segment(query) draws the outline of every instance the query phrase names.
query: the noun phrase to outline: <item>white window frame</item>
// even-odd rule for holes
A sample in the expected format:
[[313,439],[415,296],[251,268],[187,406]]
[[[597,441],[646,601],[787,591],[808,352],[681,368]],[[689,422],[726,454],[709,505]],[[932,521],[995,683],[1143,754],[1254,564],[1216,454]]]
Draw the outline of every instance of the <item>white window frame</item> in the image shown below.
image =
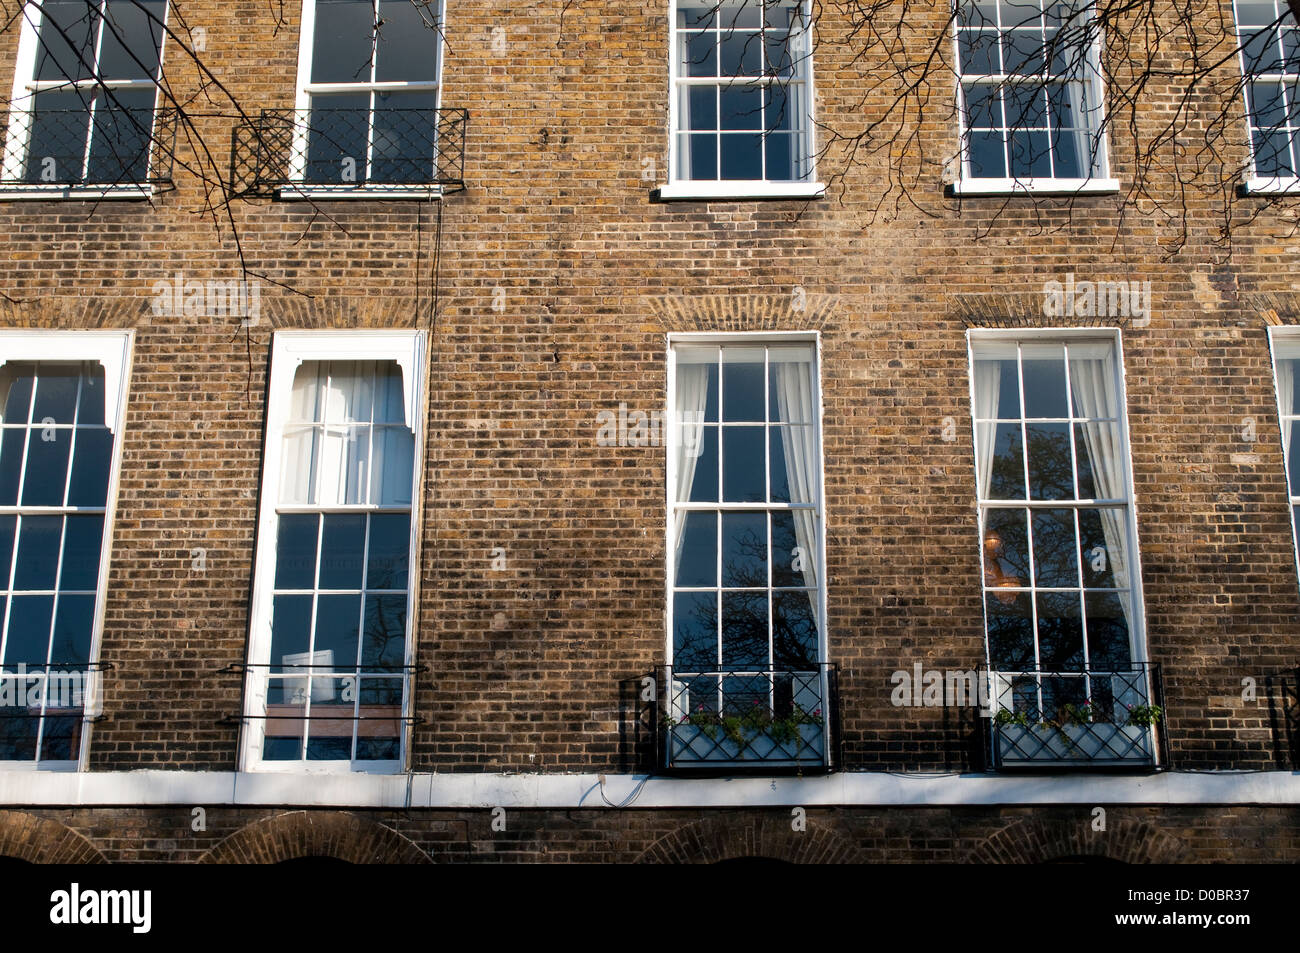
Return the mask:
[[[816,383],[814,417],[818,462],[814,511],[817,521],[818,610],[821,622],[817,650],[817,662],[821,669],[821,698],[829,705],[826,667],[829,661],[828,580],[826,574],[826,530],[824,426],[824,413],[821,377],[822,358],[820,331],[795,332],[678,332],[667,335],[666,466],[665,577],[666,587],[665,624],[665,660],[669,666],[674,665],[674,647],[675,531],[676,521],[679,510],[770,512],[795,508],[789,504],[771,503],[679,503],[676,499],[677,470],[674,449],[683,440],[676,405],[676,348],[680,345],[696,345],[736,347],[791,344],[811,345],[814,353]],[[719,458],[722,453],[722,444],[719,440]],[[830,760],[829,746],[824,754]]]
[[[1101,130],[1090,130],[1090,135],[1097,147],[1096,165],[1088,177],[1023,177],[981,178],[971,177],[969,131],[966,125],[966,101],[960,54],[960,9],[967,0],[953,0],[953,22],[952,47],[957,113],[960,168],[958,179],[951,186],[953,194],[971,196],[1016,194],[1107,194],[1119,192],[1120,181],[1110,175],[1108,132],[1105,127],[1105,116],[1100,118]],[[1088,70],[1093,78],[1086,81],[1096,97],[1098,113],[1104,112],[1106,91],[1104,77],[1101,70],[1103,36],[1099,29],[1094,43],[1086,53]],[[1014,74],[976,74],[982,84],[996,85],[1015,82],[1023,78],[1027,83],[1042,82],[1046,74],[1024,77]],[[1006,120],[1004,105],[1003,110],[1004,127]]]
[[[814,66],[815,32],[811,0],[799,0],[807,26],[807,53],[795,67],[802,75],[801,82],[805,90],[806,114],[801,117],[810,173],[806,181],[738,180],[697,180],[678,177],[679,123],[679,89],[694,82],[680,73],[677,15],[678,0],[669,0],[668,20],[669,70],[668,94],[669,114],[668,182],[657,189],[660,200],[691,200],[708,199],[731,200],[788,199],[813,199],[822,197],[827,189],[825,183],[817,180]],[[750,4],[761,7],[762,0],[747,0]],[[738,85],[746,85],[750,80],[737,80]],[[696,81],[708,85],[708,77]],[[720,78],[713,83],[725,82],[725,78]],[[708,0],[713,3],[727,0]]]
[[[414,659],[418,613],[421,485],[425,432],[424,398],[427,378],[427,334],[422,330],[280,330],[273,335],[266,413],[266,431],[252,599],[250,604],[249,663],[245,691],[245,713],[241,749],[241,769],[247,771],[306,773],[398,773],[406,769],[409,758],[414,681],[409,671]],[[406,422],[414,434],[410,547],[408,553],[408,592],[404,665],[409,669],[403,694],[400,754],[396,762],[290,761],[267,761],[262,758],[267,712],[265,668],[253,667],[269,662],[278,537],[278,517],[285,426],[289,416],[295,372],[304,362],[379,361],[396,363],[402,372]]]
[[[1281,387],[1277,369],[1279,360],[1288,359],[1300,361],[1300,355],[1296,358],[1279,358],[1279,348],[1283,341],[1300,349],[1300,327],[1271,327],[1267,330],[1272,365],[1271,369],[1279,424],[1279,437],[1282,438],[1284,418],[1282,412]],[[1291,466],[1300,467],[1300,460],[1293,461],[1290,456],[1289,441],[1282,439],[1284,489],[1288,503],[1288,518],[1291,524],[1293,561],[1297,572],[1297,580],[1300,581],[1300,539],[1296,535],[1296,518],[1300,513],[1300,495],[1292,495],[1290,487]],[[1300,425],[1300,408],[1296,408],[1294,414],[1288,416],[1294,426]]]
[[[1287,81],[1300,82],[1300,74],[1290,73],[1267,73],[1254,76],[1248,73],[1245,55],[1245,42],[1237,11],[1237,0],[1233,0],[1233,26],[1238,48],[1237,55],[1243,79],[1242,93],[1247,129],[1247,145],[1249,152],[1249,164],[1244,186],[1246,192],[1257,194],[1283,194],[1300,192],[1300,165],[1297,166],[1297,174],[1290,176],[1261,176],[1257,170],[1253,131],[1256,127],[1250,107],[1249,88],[1250,83],[1257,80],[1278,82],[1285,90]],[[1291,137],[1291,147],[1296,159],[1300,164],[1300,128],[1287,127]],[[1288,13],[1286,0],[1281,0],[1274,6]],[[1278,32],[1275,27],[1270,29],[1275,38]]]
[[371,81],[351,83],[313,83],[311,79],[315,36],[316,0],[302,0],[293,134],[288,177],[292,184],[280,189],[281,198],[375,199],[438,198],[442,193],[442,187],[436,183],[414,186],[408,189],[377,189],[364,184],[304,183],[309,143],[308,127],[312,95],[345,92],[380,92],[432,90],[436,92],[435,109],[441,110],[445,50],[446,0],[437,0],[438,27],[434,32],[437,45],[438,76],[433,81],[372,81],[377,64],[371,62]]
[[[104,525],[89,657],[93,669],[98,664],[101,654],[114,525],[123,448],[127,399],[135,336],[133,330],[91,330],[65,331],[0,329],[0,365],[10,362],[70,363],[98,362],[105,370],[105,423],[114,437],[105,504],[103,509]],[[79,754],[76,761],[54,762],[20,762],[0,760],[0,772],[44,770],[80,771],[87,769],[93,725],[91,717],[103,707],[102,687],[100,678],[88,678]],[[6,514],[31,508],[20,506],[0,508]]]
[[[22,168],[26,160],[35,94],[44,89],[60,88],[157,89],[156,80],[118,80],[38,81],[34,79],[40,43],[39,31],[43,19],[39,12],[42,0],[27,0],[24,7],[16,60],[15,77],[10,99],[11,107],[2,169]],[[149,199],[155,191],[149,183],[123,182],[114,184],[71,186],[65,184],[13,183],[0,187],[0,201],[17,199],[130,200]],[[161,77],[167,44],[166,24],[172,5],[170,0],[164,5],[164,26],[159,49],[159,73]],[[151,171],[155,155],[154,138],[157,134],[158,100],[155,94],[153,122],[148,148]],[[103,28],[101,24],[96,52],[96,72],[102,43]],[[85,148],[90,155],[89,137]]]
[[[1113,345],[1116,374],[1117,401],[1122,413],[1120,425],[1127,517],[1125,521],[1129,559],[1129,596],[1132,619],[1129,634],[1130,662],[1134,665],[1149,663],[1137,514],[1137,502],[1133,477],[1125,367],[1121,332],[1115,328],[1047,328],[1010,330],[994,329],[970,329],[967,333],[967,355],[973,446],[979,446],[975,363],[981,346],[1032,343],[1038,344],[1104,342]],[[985,514],[989,502],[980,495],[979,476],[975,472],[978,545],[982,575],[980,588],[986,670],[996,676],[1002,672],[993,665],[989,640],[984,534]],[[1087,508],[1089,500],[1034,500],[993,500],[998,508],[1024,509],[1045,508]],[[1023,588],[1029,590],[1036,619],[1037,611],[1035,595],[1039,589],[1032,577]],[[1148,699],[1154,698],[1149,669],[1146,674]],[[1035,626],[1034,640],[1036,658],[1039,650],[1039,635]],[[994,707],[1003,697],[1003,692],[994,690]],[[1085,669],[1090,664],[1085,657]]]

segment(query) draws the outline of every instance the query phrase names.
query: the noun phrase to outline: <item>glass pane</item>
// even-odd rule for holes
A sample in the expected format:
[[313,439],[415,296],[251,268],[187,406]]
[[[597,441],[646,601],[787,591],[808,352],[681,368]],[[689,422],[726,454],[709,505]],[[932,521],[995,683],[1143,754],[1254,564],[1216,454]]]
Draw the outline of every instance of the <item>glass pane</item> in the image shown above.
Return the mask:
[[764,502],[766,497],[765,474],[765,427],[736,426],[723,428],[723,501],[728,502]]
[[814,591],[781,591],[773,593],[773,661],[775,666],[799,670],[815,669],[818,658],[818,633],[813,605],[817,597]]
[[368,149],[371,96],[367,93],[313,95],[309,126],[307,152],[304,174],[308,182],[354,184],[364,181]]
[[722,585],[729,587],[766,587],[768,583],[767,556],[767,515],[763,513],[728,513],[722,513]]
[[[321,548],[320,589],[362,589],[362,579],[366,523],[366,516],[362,514],[328,514],[323,517],[324,526]],[[354,616],[353,623],[354,629],[357,621]]]
[[317,538],[319,518],[316,514],[288,514],[279,516],[277,544],[275,588],[280,590],[291,589],[313,589],[315,584],[317,551]]
[[1026,346],[1023,350],[1023,359],[1025,414],[1027,418],[1069,418],[1063,346],[1052,346]]
[[51,663],[70,666],[85,666],[89,664],[95,602],[95,595],[60,595],[55,620],[53,644],[51,650]]
[[967,128],[981,130],[999,129],[1003,124],[1001,96],[998,87],[993,85],[969,85],[965,89],[966,122]]
[[758,76],[762,71],[763,42],[761,34],[735,30],[723,30],[720,35],[721,55],[721,77]]
[[1118,423],[1075,424],[1075,451],[1078,475],[1079,499],[1123,499],[1126,495],[1123,474],[1123,447]]
[[987,594],[985,600],[989,647],[991,663],[994,670],[1007,672],[1036,670],[1032,610],[1029,593],[1007,591]]
[[727,422],[761,422],[765,420],[764,353],[763,348],[728,348],[723,353],[723,420]]
[[392,678],[366,678],[360,680],[360,720],[357,725],[357,760],[398,760],[400,755],[402,689],[400,680]]
[[1010,166],[1009,175],[1016,178],[1047,177],[1052,176],[1050,134],[1044,132],[1011,132],[1009,155]]
[[[1115,575],[1117,569],[1127,565],[1124,547],[1126,516],[1125,511],[1118,509],[1080,509],[1079,514],[1080,540],[1082,553],[1084,586],[1088,588],[1114,588],[1127,586],[1126,574],[1122,573],[1118,580]],[[1105,532],[1107,524],[1115,540],[1115,545],[1121,551],[1113,552]],[[1120,566],[1115,565],[1117,560],[1121,561]]]
[[360,595],[320,595],[318,601],[314,649],[319,664],[335,666],[338,670],[353,670],[357,664],[360,620],[361,600]]
[[71,429],[38,428],[38,424],[33,427],[27,453],[27,461],[22,500],[24,506],[63,506],[72,433]]
[[378,32],[376,74],[376,81],[436,81],[438,77],[438,59],[439,37],[436,21],[437,2],[426,5],[405,0],[380,0],[379,14],[382,25]]
[[1129,629],[1122,602],[1128,599],[1128,593],[1090,592],[1085,595],[1088,644],[1091,668],[1106,670],[1121,670],[1131,666]]
[[999,59],[997,31],[988,30],[961,30],[958,35],[958,57],[961,74],[969,76],[984,75],[994,75],[1001,72]]
[[[16,517],[11,515],[7,516],[0,515],[0,590],[9,589],[10,574],[16,530]],[[4,617],[0,615],[0,621]]]
[[[797,531],[795,514],[789,511],[773,511],[771,515],[772,553],[772,585],[776,587],[791,587],[812,585],[815,577],[816,540],[806,539],[801,547]],[[800,517],[811,530],[814,520],[811,514]]]
[[103,545],[103,515],[69,515],[66,519],[65,533],[60,580],[60,590],[65,592],[74,591],[92,592],[97,590],[100,561]]
[[674,642],[673,663],[674,669],[681,672],[704,671],[716,670],[718,663],[718,596],[716,592],[674,593],[673,628]]
[[371,0],[317,0],[315,7],[316,22],[313,43],[311,82],[317,83],[369,81],[371,70],[374,16]]
[[407,93],[377,92],[375,96],[375,108],[371,164],[369,180],[380,183],[428,183],[435,179],[434,169],[437,134],[436,94],[432,92]]
[[811,423],[815,415],[815,383],[813,375],[813,358],[812,349],[807,347],[771,347],[768,353],[770,380],[769,411],[771,420],[775,422]]
[[105,428],[79,428],[76,432],[72,469],[67,502],[71,506],[101,507],[106,505],[113,438],[111,431]]
[[1033,512],[1033,552],[1037,586],[1044,588],[1067,588],[1079,586],[1078,560],[1075,531],[1074,511],[1069,509],[1038,509]]
[[45,717],[42,731],[40,760],[49,761],[73,761],[79,757],[81,717]]
[[149,146],[153,134],[155,89],[143,90],[115,90],[111,98],[100,97],[92,124],[92,134],[87,179],[89,183],[139,183],[146,180],[148,172]]
[[993,455],[988,495],[990,499],[1024,499],[1026,495],[1021,425],[1013,423],[997,424],[994,442]]
[[765,140],[765,168],[764,177],[769,181],[791,181],[797,178],[795,155],[796,137],[787,133],[769,133]]
[[312,597],[308,595],[276,595],[273,599],[272,640],[270,662],[272,666],[284,665],[289,666],[309,664],[308,650],[312,608]]
[[0,423],[9,424],[23,424],[28,422],[31,408],[31,399],[35,384],[36,369],[33,363],[8,362],[4,365],[0,365]]
[[2,663],[7,667],[25,665],[31,667],[45,666],[49,649],[54,596],[18,596],[11,599],[9,624]]
[[[1043,53],[1043,34],[1036,26],[1032,29],[1013,29],[1003,34],[1002,42],[1005,71],[1010,74],[1028,75],[1042,72],[1045,64]],[[1013,14],[1010,22],[1021,23],[1030,21],[1030,17]]]
[[700,443],[690,484],[688,502],[717,502],[719,498],[718,493],[718,454],[719,428],[715,426],[704,426],[700,435]]
[[1070,441],[1070,425],[1066,423],[1026,424],[1026,431],[1029,443],[1028,464],[1030,495],[1032,499],[1041,500],[1074,499],[1073,465]]
[[404,426],[386,426],[373,428],[375,476],[371,488],[371,502],[378,505],[391,506],[409,505],[412,501],[412,485],[414,477],[414,434]]
[[983,541],[985,585],[990,588],[1001,589],[1027,587],[1030,579],[1029,548],[1026,511],[1021,509],[990,509],[985,511],[985,525]]
[[718,91],[716,86],[688,86],[680,89],[680,128],[692,130],[717,130],[717,101]]
[[687,33],[682,35],[681,69],[687,77],[717,77],[718,62],[716,34],[707,33]]
[[722,88],[720,92],[721,114],[721,130],[758,130],[763,128],[763,99],[761,87],[748,86],[731,86]]
[[43,426],[74,423],[74,418],[80,373],[80,366],[61,364],[41,364],[33,412],[33,421]]
[[974,131],[968,135],[970,174],[972,178],[1007,178],[1006,160],[1003,135],[1000,131],[984,132]]
[[25,713],[20,710],[12,712],[16,717],[8,717],[0,718],[0,761],[30,761],[35,759],[37,735],[40,719],[33,717],[20,717]]
[[366,597],[365,614],[365,624],[361,652],[361,664],[365,667],[398,667],[404,665],[406,653],[407,600],[405,596],[372,596]]
[[45,0],[40,4],[41,27],[34,78],[40,81],[71,79],[88,79],[93,75],[94,55],[99,17],[84,0]]
[[718,138],[715,133],[689,135],[683,134],[678,137],[678,170],[679,176],[693,180],[717,180]]
[[681,543],[677,550],[675,585],[681,587],[715,586],[717,575],[717,551],[718,513],[689,512],[678,514],[678,518],[686,523],[681,531]]
[[366,587],[372,589],[405,591],[408,586],[408,572],[410,541],[410,514],[375,514],[370,517],[370,531]]
[[722,591],[722,635],[723,667],[728,669],[765,668],[769,664],[768,592],[744,592]]
[[63,521],[61,516],[29,516],[21,518],[20,527],[20,539],[18,547],[14,586],[14,590],[51,591],[55,588]]
[[280,502],[298,504],[315,503],[317,495],[315,482],[317,470],[320,465],[320,429],[313,427],[287,427],[285,431],[280,486]]
[[1004,88],[1005,113],[1008,126],[1016,129],[1047,128],[1047,96],[1043,85],[1035,83],[1028,85],[1015,85]]
[[43,91],[35,95],[28,144],[27,166],[25,180],[32,183],[64,183],[79,182],[83,179],[87,144],[90,128],[90,109],[93,93]]
[[107,4],[107,20],[104,27],[100,57],[100,76],[106,79],[154,79],[157,75],[166,12],[164,0],[110,0]]
[[27,434],[27,429],[5,428],[0,443],[0,505],[14,506],[17,501]]
[[976,387],[976,418],[981,419],[995,418],[1006,420],[1014,420],[1020,418],[1020,401],[1016,359],[980,360],[975,361]]
[[1044,671],[1063,671],[1082,670],[1084,662],[1082,620],[1080,613],[1080,594],[1076,592],[1063,593],[1037,593],[1038,619],[1038,632],[1041,666]]
[[84,426],[105,426],[105,371],[102,365],[94,362],[88,362],[82,365],[81,390],[77,415],[78,424]]
[[762,166],[763,134],[732,133],[720,136],[721,150],[721,164],[720,179],[725,180],[762,180]]
[[1235,5],[1238,27],[1253,26],[1270,26],[1277,18],[1278,14],[1273,0],[1237,0]]

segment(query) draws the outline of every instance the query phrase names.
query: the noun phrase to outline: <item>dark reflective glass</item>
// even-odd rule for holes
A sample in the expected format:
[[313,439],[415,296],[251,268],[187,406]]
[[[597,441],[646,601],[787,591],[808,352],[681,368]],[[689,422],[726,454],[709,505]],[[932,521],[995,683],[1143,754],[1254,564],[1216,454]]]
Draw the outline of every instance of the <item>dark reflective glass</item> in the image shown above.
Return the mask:
[[725,180],[757,180],[762,178],[762,159],[763,137],[761,133],[731,133],[720,136],[721,150],[721,162],[720,179]]
[[378,666],[395,669],[405,663],[406,640],[407,603],[406,596],[379,596],[371,595],[366,598],[364,627],[361,651],[361,663],[363,667]]
[[986,586],[991,588],[1004,587],[1027,587],[1030,576],[1029,544],[1025,509],[997,509],[986,510],[983,545]]
[[63,516],[26,516],[21,519],[14,584],[14,590],[51,591],[55,588],[63,523]]
[[407,590],[410,540],[410,514],[395,514],[375,514],[370,517],[370,532],[366,587],[372,589]]
[[678,551],[675,586],[684,587],[715,586],[717,576],[717,513],[689,512],[678,516],[685,521],[681,545]]
[[997,425],[993,451],[994,456],[988,493],[990,499],[1025,499],[1025,478],[1021,426],[1016,423],[1003,423]]
[[40,428],[39,423],[33,426],[27,452],[26,474],[23,486],[22,503],[26,506],[62,506],[64,499],[72,433],[71,429]]
[[1035,670],[1034,631],[1032,609],[1029,593],[1008,591],[987,594],[985,601],[989,648],[992,667],[999,672]]
[[34,78],[40,81],[90,78],[93,74],[95,44],[100,17],[84,0],[44,0],[40,7],[41,27]]
[[92,91],[47,91],[38,92],[33,99],[33,114],[30,123],[25,181],[31,183],[75,183],[83,180],[85,171],[85,152],[91,121]]
[[378,92],[376,96],[370,180],[381,183],[426,183],[433,180],[437,132],[436,94],[432,92],[410,93]]
[[86,666],[89,662],[95,602],[94,595],[60,595],[55,617],[53,644],[51,650],[51,662],[71,666]]
[[765,513],[745,513],[723,512],[722,517],[722,585],[728,587],[766,587],[768,582],[767,561],[767,517]]
[[103,539],[103,515],[68,515],[66,520],[61,572],[59,581],[61,591],[82,591],[89,592],[97,590]]
[[114,90],[111,95],[100,95],[92,125],[91,144],[87,181],[91,183],[141,183],[147,179],[150,142],[153,134],[155,92],[152,88],[145,90]]
[[1079,581],[1074,516],[1074,511],[1069,509],[1035,509],[1033,513],[1033,548],[1036,577],[1036,585],[1043,588],[1061,588],[1078,587]]
[[1122,601],[1127,595],[1107,592],[1090,592],[1085,595],[1085,604],[1087,615],[1087,634],[1091,668],[1105,670],[1121,670],[1129,667],[1131,663],[1129,626],[1123,610]]
[[379,13],[382,24],[378,32],[376,74],[376,81],[436,81],[438,77],[438,59],[439,35],[436,21],[437,3],[426,4],[414,3],[409,0],[380,0]]
[[[308,652],[313,598],[309,595],[275,595],[273,601],[271,666],[308,664],[309,659],[299,657]],[[295,673],[298,669],[284,669]],[[293,657],[286,663],[285,656]]]
[[323,518],[323,536],[321,544],[320,589],[362,589],[364,551],[366,531],[366,516],[362,514],[326,514]]
[[1030,497],[1036,500],[1074,499],[1074,472],[1070,438],[1070,425],[1066,423],[1038,423],[1025,425],[1029,443],[1028,462]]
[[817,593],[806,591],[781,591],[773,593],[773,662],[775,666],[803,670],[815,668],[818,657],[818,635],[813,604]]
[[71,506],[103,507],[106,503],[114,435],[106,428],[77,428],[67,503]]
[[1063,593],[1038,593],[1038,632],[1041,667],[1046,671],[1061,671],[1082,670],[1084,661],[1082,620],[1080,612],[1080,594],[1076,592]]
[[375,15],[371,0],[317,0],[315,7],[316,24],[313,46],[311,79],[312,83],[366,82],[370,80]]
[[0,515],[0,590],[9,588],[9,582],[16,531],[16,517],[12,515]]
[[320,656],[319,664],[332,665],[338,670],[353,670],[358,662],[358,653],[361,600],[360,595],[322,595],[318,598],[314,653],[330,652],[331,656]]
[[317,537],[319,518],[316,514],[285,514],[280,516],[278,526],[275,589],[314,589],[317,552]]
[[105,426],[105,371],[102,365],[95,362],[87,362],[82,365],[81,390],[77,418],[78,424],[84,426]]
[[15,505],[17,501],[22,469],[23,460],[28,431],[24,428],[5,428],[0,439],[0,505]]
[[33,421],[40,425],[74,423],[80,371],[79,365],[43,364],[40,369],[33,411]]
[[741,669],[767,666],[769,659],[768,593],[724,591],[722,595],[722,641],[723,667]]
[[306,181],[316,183],[359,184],[364,182],[368,152],[371,96],[367,93],[313,95],[309,127],[307,154],[304,172]]
[[100,76],[106,79],[156,79],[159,66],[166,4],[160,0],[109,0],[100,53]]
[[765,428],[750,426],[723,427],[723,500],[727,502],[764,502],[766,498],[765,473]]
[[699,446],[689,492],[689,502],[717,502],[719,498],[718,461],[719,428],[715,426],[702,426],[699,438]]
[[675,593],[673,618],[674,642],[673,665],[676,670],[684,672],[716,670],[718,662],[718,595],[714,592]]
[[[1085,588],[1113,588],[1117,584],[1114,574],[1113,557],[1103,529],[1102,511],[1094,509],[1080,509],[1079,514],[1080,538],[1083,563],[1083,577]],[[1118,516],[1122,511],[1112,511]]]
[[27,596],[17,595],[11,598],[9,622],[2,663],[7,667],[25,665],[30,668],[45,666],[49,649],[54,600],[53,596]]

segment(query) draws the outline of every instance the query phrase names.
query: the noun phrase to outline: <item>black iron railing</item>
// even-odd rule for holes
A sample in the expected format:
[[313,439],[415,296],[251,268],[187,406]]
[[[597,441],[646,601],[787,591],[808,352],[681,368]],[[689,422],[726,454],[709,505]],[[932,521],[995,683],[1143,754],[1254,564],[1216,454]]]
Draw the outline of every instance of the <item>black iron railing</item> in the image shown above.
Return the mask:
[[52,188],[164,187],[171,185],[176,135],[176,113],[172,110],[120,108],[98,103],[94,109],[64,110],[35,109],[11,111],[3,165],[0,169],[0,188]]
[[833,748],[837,735],[837,668],[830,663],[793,670],[750,670],[686,671],[666,666],[659,675],[656,714],[656,760],[661,769],[688,771],[710,770],[771,772],[776,771],[827,772],[839,762]]
[[250,122],[236,125],[232,145],[232,193],[243,198],[302,192],[356,191],[406,194],[456,191],[464,187],[465,140],[469,113],[463,109],[390,109],[379,107],[372,110],[311,108],[302,110],[267,110]]
[[987,732],[987,749],[993,769],[1073,766],[1160,769],[1169,768],[1162,685],[1159,665],[1138,662],[1132,665],[1074,671],[983,671],[989,695],[987,717],[982,720]]
[[1267,676],[1265,680],[1271,730],[1276,764],[1278,768],[1300,771],[1300,666]]

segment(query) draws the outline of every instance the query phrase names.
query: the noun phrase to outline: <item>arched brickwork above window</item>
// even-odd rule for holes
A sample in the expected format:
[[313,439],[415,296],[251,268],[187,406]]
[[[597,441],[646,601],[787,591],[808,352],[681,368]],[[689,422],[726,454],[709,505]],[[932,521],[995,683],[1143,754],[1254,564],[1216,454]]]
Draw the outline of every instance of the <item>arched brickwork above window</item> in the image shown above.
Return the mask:
[[99,850],[83,835],[57,821],[22,812],[0,811],[0,856],[34,863],[51,864],[94,864],[106,862]]
[[201,857],[199,863],[267,864],[308,857],[331,858],[352,863],[411,864],[430,863],[429,857],[406,837],[381,824],[363,817],[342,812],[293,811],[274,815],[251,823],[232,834]]
[[659,839],[637,858],[638,863],[710,863],[748,858],[819,864],[860,863],[865,860],[858,848],[840,835],[808,819],[805,831],[792,831],[790,813],[758,815],[736,815],[709,817],[681,827]]
[[1076,861],[1081,858],[1098,857],[1133,864],[1178,863],[1190,861],[1189,850],[1183,842],[1145,822],[1112,816],[1108,819],[1106,831],[1093,831],[1087,817],[1066,824],[1031,818],[1016,821],[989,837],[964,859],[967,863],[1041,863],[1068,858]]

